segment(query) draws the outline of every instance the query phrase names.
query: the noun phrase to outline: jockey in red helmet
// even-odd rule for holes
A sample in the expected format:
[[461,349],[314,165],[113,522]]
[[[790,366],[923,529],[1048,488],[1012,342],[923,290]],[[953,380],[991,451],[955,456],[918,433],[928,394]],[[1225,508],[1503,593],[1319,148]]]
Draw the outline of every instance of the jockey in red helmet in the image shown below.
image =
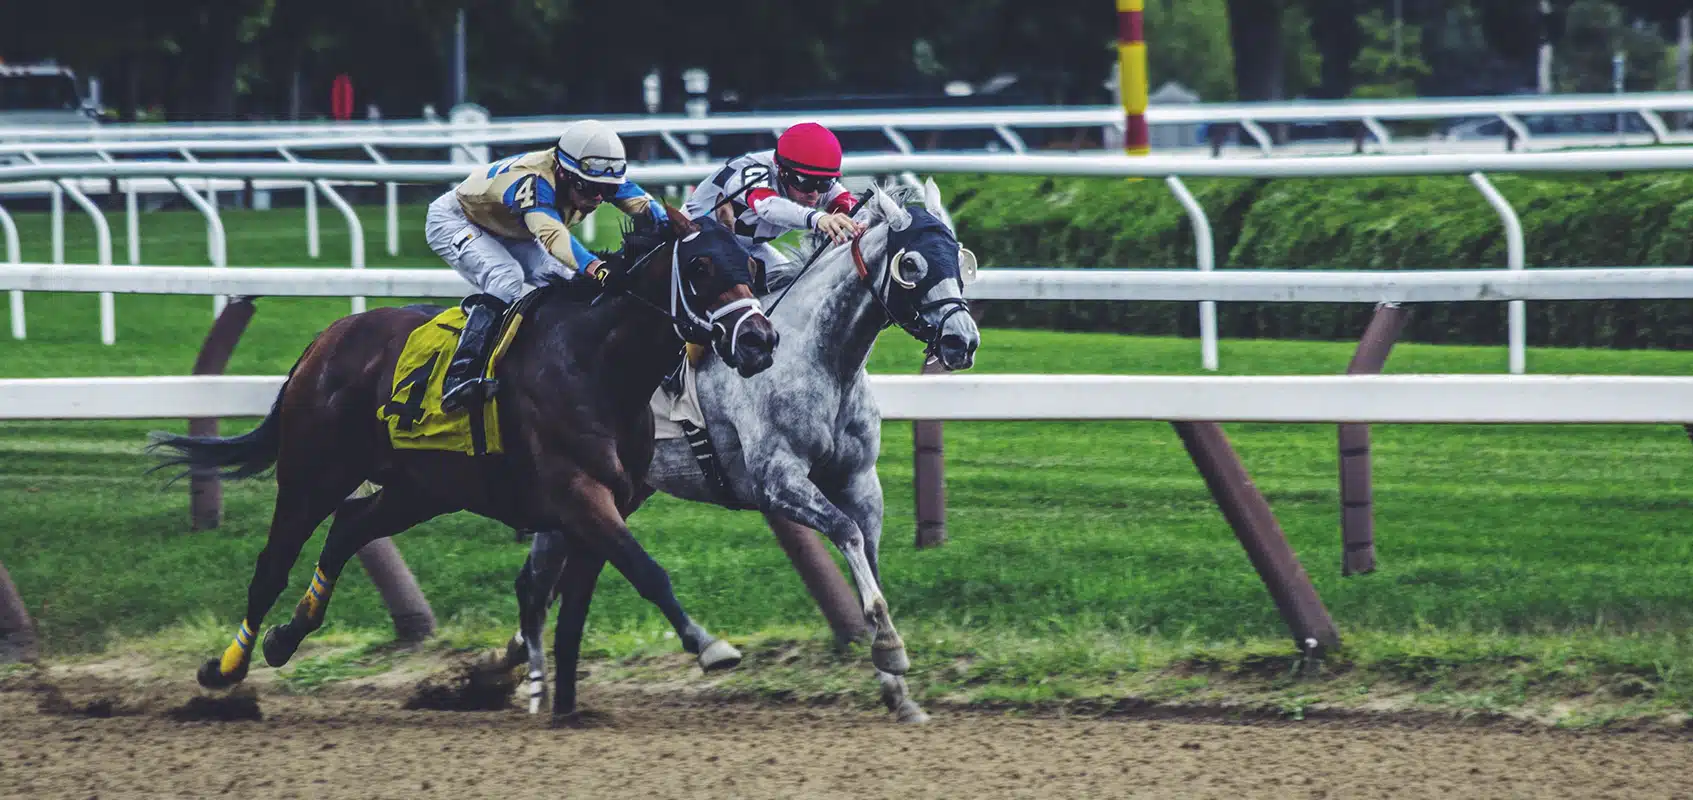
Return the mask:
[[731,159],[716,174],[699,184],[684,206],[684,212],[690,219],[715,210],[721,220],[732,227],[750,252],[767,266],[786,260],[767,243],[792,230],[820,231],[841,243],[864,229],[850,217],[856,203],[852,194],[840,183],[842,154],[836,135],[817,123],[807,122],[794,125],[781,134],[774,150],[753,152]]

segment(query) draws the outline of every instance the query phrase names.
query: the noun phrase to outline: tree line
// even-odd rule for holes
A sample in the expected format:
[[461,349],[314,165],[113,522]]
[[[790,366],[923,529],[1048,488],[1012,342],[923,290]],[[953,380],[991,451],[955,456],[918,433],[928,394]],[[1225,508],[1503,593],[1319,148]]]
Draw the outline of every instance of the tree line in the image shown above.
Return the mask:
[[[789,105],[903,105],[945,101],[947,83],[963,81],[987,92],[958,102],[1109,103],[1117,21],[1112,0],[1047,0],[1036,9],[1010,0],[869,0],[823,6],[770,0],[620,4],[582,0],[99,0],[18,0],[27,7],[0,26],[0,58],[13,63],[53,59],[101,80],[104,104],[120,119],[310,118],[328,113],[333,77],[346,73],[355,85],[356,108],[376,104],[389,116],[414,117],[426,103],[443,109],[453,101],[454,22],[464,11],[469,98],[497,115],[645,113],[642,78],[655,71],[663,80],[659,111],[683,111],[682,71],[697,67],[709,71],[711,107],[721,111]],[[1665,88],[1674,80],[1670,49],[1684,0],[1147,0],[1147,35],[1153,86],[1171,79],[1195,88],[1205,101],[1497,93],[1533,89],[1539,44],[1550,40],[1559,53],[1555,88],[1560,91],[1609,91],[1611,52],[1627,52],[1630,89]]]

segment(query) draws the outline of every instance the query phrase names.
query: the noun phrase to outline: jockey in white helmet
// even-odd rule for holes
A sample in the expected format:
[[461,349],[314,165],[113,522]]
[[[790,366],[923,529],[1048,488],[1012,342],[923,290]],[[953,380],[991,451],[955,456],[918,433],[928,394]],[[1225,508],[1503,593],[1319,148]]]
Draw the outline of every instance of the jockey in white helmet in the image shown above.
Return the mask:
[[522,294],[525,283],[536,285],[571,279],[580,271],[604,283],[608,276],[603,263],[573,237],[569,229],[607,200],[630,216],[649,214],[660,223],[667,221],[665,209],[637,184],[626,179],[626,150],[617,133],[601,121],[583,120],[569,124],[554,148],[518,154],[481,168],[430,204],[424,233],[431,248],[480,291],[463,301],[468,318],[444,380],[442,409],[451,411],[492,395],[495,387],[481,377],[488,344],[501,313]]
[[748,153],[729,160],[722,168],[697,186],[682,209],[691,219],[714,211],[725,225],[731,226],[752,255],[769,267],[783,258],[768,242],[791,230],[822,231],[839,243],[862,231],[864,226],[850,219],[857,200],[840,182],[842,153],[837,137],[821,124],[807,122],[794,125],[780,135],[775,149]]

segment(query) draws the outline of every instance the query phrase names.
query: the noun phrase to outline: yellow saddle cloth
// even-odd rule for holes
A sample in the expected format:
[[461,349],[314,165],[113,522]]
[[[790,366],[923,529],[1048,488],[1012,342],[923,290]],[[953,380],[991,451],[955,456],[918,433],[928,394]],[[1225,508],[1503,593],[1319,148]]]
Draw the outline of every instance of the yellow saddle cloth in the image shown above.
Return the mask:
[[[446,413],[441,407],[444,378],[467,316],[462,308],[453,306],[411,332],[397,360],[391,397],[377,409],[377,416],[386,422],[393,448],[453,451],[476,455],[502,453],[497,399],[491,398],[471,408]],[[523,319],[520,310],[505,316],[483,376],[492,377]]]

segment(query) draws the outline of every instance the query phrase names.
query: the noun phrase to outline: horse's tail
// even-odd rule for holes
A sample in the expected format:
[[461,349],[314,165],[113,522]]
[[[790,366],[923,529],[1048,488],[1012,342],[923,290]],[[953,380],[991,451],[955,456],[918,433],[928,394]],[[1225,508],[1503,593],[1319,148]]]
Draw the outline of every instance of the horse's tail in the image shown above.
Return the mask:
[[188,474],[214,473],[225,479],[242,479],[262,474],[277,461],[281,442],[280,417],[282,400],[295,371],[310,349],[310,345],[291,368],[268,413],[257,427],[247,433],[228,437],[180,435],[158,432],[150,434],[146,452],[152,454],[163,448],[171,452],[159,456],[160,463],[148,470],[148,474],[172,466],[186,466],[185,470],[172,478],[173,482]]

